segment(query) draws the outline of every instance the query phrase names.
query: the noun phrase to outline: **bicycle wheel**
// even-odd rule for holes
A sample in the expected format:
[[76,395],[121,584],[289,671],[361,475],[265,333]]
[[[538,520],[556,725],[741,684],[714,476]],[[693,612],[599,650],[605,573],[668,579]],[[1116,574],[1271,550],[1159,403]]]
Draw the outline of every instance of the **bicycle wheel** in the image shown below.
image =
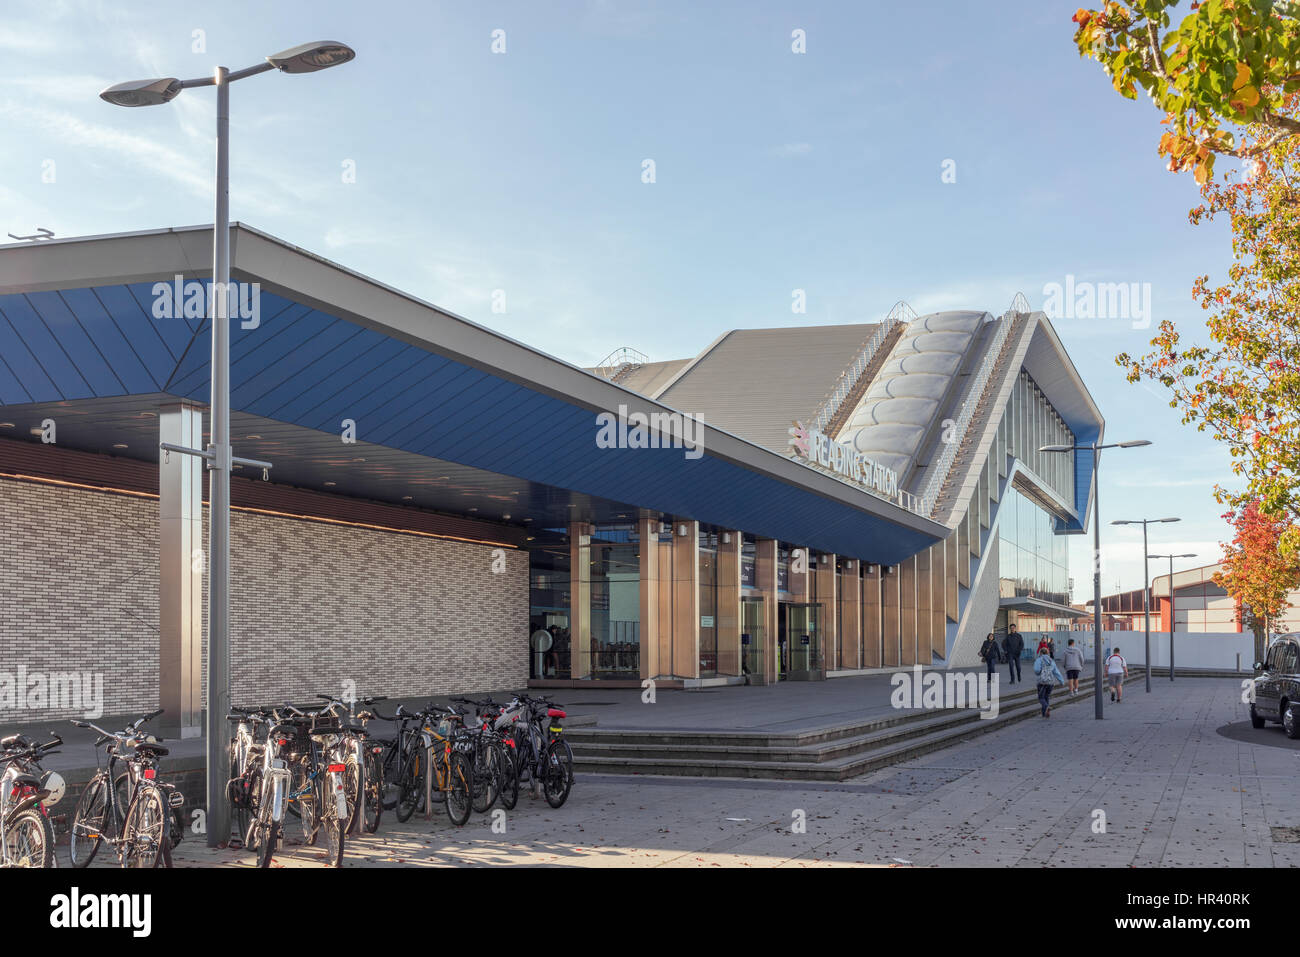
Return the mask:
[[161,791],[154,787],[150,786],[139,789],[128,811],[123,833],[123,852],[122,864],[123,868],[154,868],[160,866],[170,866],[169,817]]
[[497,796],[499,772],[497,765],[498,752],[493,746],[480,740],[476,747],[473,769],[473,810],[477,813],[485,813],[495,802]]
[[72,868],[85,868],[93,860],[103,840],[103,830],[108,816],[108,785],[106,776],[100,772],[88,783],[79,800],[73,815],[69,838],[69,860]]
[[316,790],[307,759],[303,757],[293,763],[291,778],[291,793],[298,795],[287,803],[287,808],[291,814],[298,818],[304,843],[310,846],[315,844],[317,838],[319,823],[315,794]]
[[348,811],[348,816],[345,826],[346,833],[353,834],[358,832],[362,825],[360,818],[364,794],[364,766],[357,760],[357,750],[349,748],[344,764],[344,786]]
[[573,780],[571,750],[567,741],[560,740],[550,742],[543,755],[543,788],[547,802],[553,808],[560,808],[568,798]]
[[54,866],[54,836],[51,821],[36,807],[30,807],[14,816],[5,833],[6,850],[10,866],[30,868],[49,868]]
[[251,828],[257,832],[257,867],[264,869],[269,868],[278,843],[280,829],[280,825],[270,819],[269,812],[265,812],[265,821],[255,820]]
[[396,810],[396,817],[399,822],[406,822],[415,811],[423,794],[425,772],[424,767],[425,750],[416,739],[410,750],[402,778],[399,784],[399,793]]
[[331,793],[330,774],[320,774],[317,779],[316,797],[321,828],[325,835],[326,863],[329,867],[341,867],[347,819],[346,812],[341,818],[337,811],[337,802]]
[[507,810],[513,810],[517,805],[519,790],[519,784],[518,773],[512,753],[513,749],[506,744],[498,742],[494,746],[499,751],[498,766],[500,774],[498,794],[502,806]]
[[445,803],[450,821],[457,826],[462,826],[468,821],[473,803],[473,790],[472,786],[473,770],[470,760],[461,752],[452,752],[448,757],[447,773],[448,777]]
[[383,768],[374,745],[367,745],[365,751],[364,773],[365,795],[363,827],[366,833],[376,833],[382,814],[384,785]]

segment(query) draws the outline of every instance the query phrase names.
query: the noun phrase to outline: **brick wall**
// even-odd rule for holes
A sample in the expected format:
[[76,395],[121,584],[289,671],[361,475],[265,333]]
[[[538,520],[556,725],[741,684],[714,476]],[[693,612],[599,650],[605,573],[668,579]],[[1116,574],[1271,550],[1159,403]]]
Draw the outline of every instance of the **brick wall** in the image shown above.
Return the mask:
[[[528,554],[503,548],[494,574],[494,547],[236,511],[232,513],[232,696],[235,703],[250,704],[308,699],[317,692],[340,693],[351,680],[358,694],[419,695],[522,686],[527,680]],[[21,666],[29,672],[102,672],[105,715],[138,712],[157,707],[158,627],[158,505],[157,500],[0,479],[0,685]],[[74,715],[81,709],[6,707],[0,686],[0,724]]]

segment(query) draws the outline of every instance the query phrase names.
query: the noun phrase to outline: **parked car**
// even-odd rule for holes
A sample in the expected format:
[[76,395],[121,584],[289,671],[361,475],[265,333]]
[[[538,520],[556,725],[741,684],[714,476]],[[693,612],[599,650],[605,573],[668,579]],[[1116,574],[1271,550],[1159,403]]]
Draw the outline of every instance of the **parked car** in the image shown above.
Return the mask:
[[1264,727],[1266,721],[1280,722],[1288,737],[1294,739],[1300,738],[1300,634],[1289,634],[1278,638],[1270,645],[1265,661],[1254,665],[1257,675],[1254,681],[1254,699],[1249,706],[1252,725],[1256,729]]

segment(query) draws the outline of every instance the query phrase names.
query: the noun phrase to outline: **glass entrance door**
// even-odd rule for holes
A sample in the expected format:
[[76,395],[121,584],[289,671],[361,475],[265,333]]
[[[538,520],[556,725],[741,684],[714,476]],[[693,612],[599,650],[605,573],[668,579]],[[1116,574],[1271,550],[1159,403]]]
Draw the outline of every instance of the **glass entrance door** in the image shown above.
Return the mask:
[[819,623],[821,609],[819,604],[805,603],[782,603],[780,617],[781,632],[779,636],[780,678],[791,680],[825,680],[825,663],[822,651]]
[[743,598],[741,604],[741,674],[746,675],[756,675],[762,677],[764,673],[765,625],[763,598]]

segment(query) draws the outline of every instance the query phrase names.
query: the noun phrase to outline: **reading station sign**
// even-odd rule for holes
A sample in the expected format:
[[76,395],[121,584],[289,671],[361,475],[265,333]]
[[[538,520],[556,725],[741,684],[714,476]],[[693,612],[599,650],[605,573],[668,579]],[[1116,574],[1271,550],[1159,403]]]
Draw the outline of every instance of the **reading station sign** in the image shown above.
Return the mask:
[[891,499],[898,495],[898,477],[895,471],[875,462],[868,456],[854,449],[851,444],[838,442],[816,428],[806,427],[796,420],[788,431],[791,437],[789,443],[797,459],[801,459],[807,464],[816,465],[845,477],[875,493]]

